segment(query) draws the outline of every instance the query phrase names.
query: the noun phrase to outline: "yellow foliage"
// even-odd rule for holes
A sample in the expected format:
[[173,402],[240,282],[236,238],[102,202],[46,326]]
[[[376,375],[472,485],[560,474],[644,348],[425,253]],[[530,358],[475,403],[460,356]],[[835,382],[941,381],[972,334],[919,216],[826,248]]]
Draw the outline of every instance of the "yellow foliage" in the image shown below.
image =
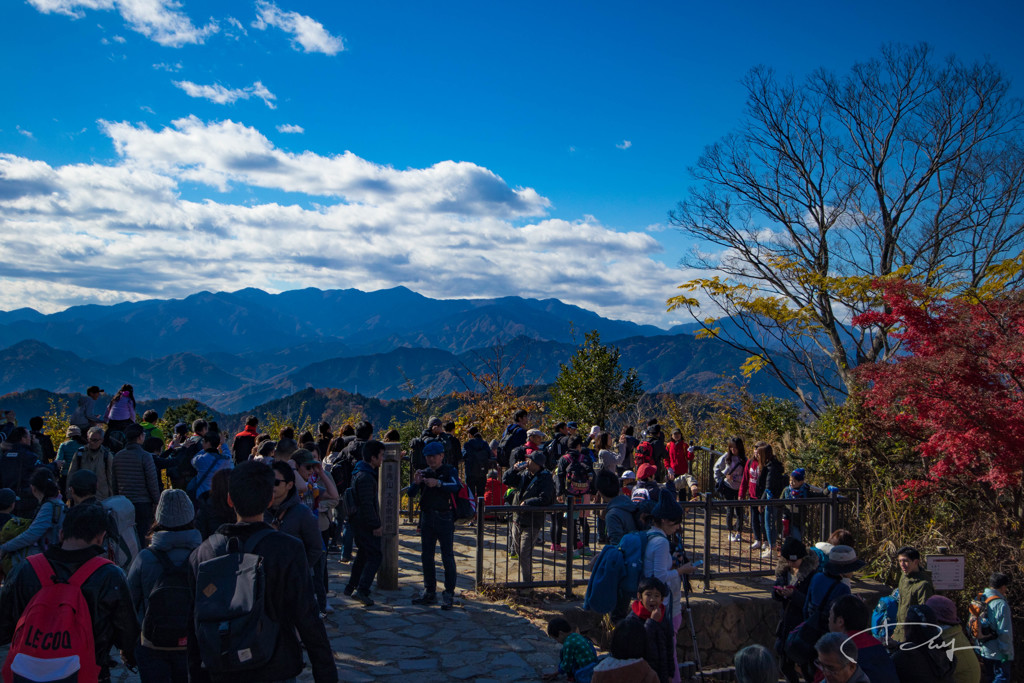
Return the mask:
[[48,406],[47,410],[42,417],[44,422],[43,432],[51,437],[55,446],[59,446],[65,438],[67,430],[70,425],[68,409],[68,403],[65,399],[51,396],[48,400]]
[[762,355],[754,355],[747,358],[740,368],[742,374],[745,378],[749,378],[754,374],[764,368],[768,362],[766,358]]

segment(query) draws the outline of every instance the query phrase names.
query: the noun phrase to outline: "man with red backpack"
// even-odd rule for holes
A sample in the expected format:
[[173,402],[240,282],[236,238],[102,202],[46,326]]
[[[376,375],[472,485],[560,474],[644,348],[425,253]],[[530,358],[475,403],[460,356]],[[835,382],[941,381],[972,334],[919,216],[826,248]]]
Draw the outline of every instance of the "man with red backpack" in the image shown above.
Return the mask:
[[[39,676],[60,666],[78,666],[78,680],[110,681],[108,655],[113,645],[119,649],[126,664],[134,663],[134,647],[139,638],[139,629],[124,571],[104,558],[103,543],[108,523],[106,511],[99,505],[76,505],[65,514],[62,543],[24,562],[5,582],[0,593],[0,644],[12,644],[3,668],[4,681],[18,674],[25,680],[45,680]],[[65,606],[77,603],[89,616],[88,624]]]
[[[557,502],[562,503],[569,497],[584,503],[584,497],[595,492],[594,485],[595,478],[593,462],[588,456],[581,452],[582,440],[579,435],[571,435],[567,442],[568,451],[559,459],[554,479]],[[552,517],[552,530],[553,542],[551,548],[553,552],[562,552],[567,550],[561,545],[564,519],[562,514],[554,513]],[[589,542],[589,524],[586,517],[581,517],[585,537],[577,541],[577,548],[569,548],[569,552],[583,549]],[[574,523],[575,519],[567,522]]]

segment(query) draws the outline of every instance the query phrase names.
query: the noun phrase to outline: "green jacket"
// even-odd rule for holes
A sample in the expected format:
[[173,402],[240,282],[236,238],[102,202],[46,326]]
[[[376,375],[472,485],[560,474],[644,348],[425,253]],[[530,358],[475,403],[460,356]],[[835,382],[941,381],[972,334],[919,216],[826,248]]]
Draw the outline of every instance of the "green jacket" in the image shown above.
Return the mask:
[[891,637],[898,642],[905,642],[906,638],[902,624],[907,620],[908,611],[911,606],[924,604],[926,600],[934,594],[930,571],[920,569],[914,573],[902,575],[899,582],[899,597],[897,623]]

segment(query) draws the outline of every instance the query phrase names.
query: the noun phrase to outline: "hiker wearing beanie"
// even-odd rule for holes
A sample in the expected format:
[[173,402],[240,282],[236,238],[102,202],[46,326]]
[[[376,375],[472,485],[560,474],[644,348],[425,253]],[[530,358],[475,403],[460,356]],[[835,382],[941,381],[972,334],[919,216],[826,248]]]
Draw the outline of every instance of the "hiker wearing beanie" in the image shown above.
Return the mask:
[[[680,627],[682,619],[682,577],[695,572],[695,567],[688,561],[677,563],[675,559],[669,539],[677,534],[682,524],[683,509],[676,499],[672,490],[663,487],[658,489],[657,502],[652,511],[653,520],[651,529],[647,532],[649,537],[644,556],[644,575],[659,578],[668,588],[669,595],[665,599],[666,613],[671,619],[673,637],[672,652],[676,653],[675,635]],[[673,683],[679,683],[680,679],[677,653],[676,660],[673,664]]]
[[[173,628],[180,624],[181,638],[187,638],[187,622],[190,612],[190,601],[182,605],[173,597],[187,594],[188,559],[192,551],[202,543],[201,533],[194,526],[195,509],[184,490],[169,489],[162,492],[156,510],[151,545],[136,556],[129,567],[127,579],[132,602],[143,630],[135,650],[135,655],[141,679],[146,682],[168,682],[186,680],[188,675],[186,646],[184,642],[176,646],[167,645],[163,629],[156,626]],[[184,580],[185,593],[160,592],[159,596],[155,590],[159,581],[162,586],[173,585],[171,575],[179,570]]]

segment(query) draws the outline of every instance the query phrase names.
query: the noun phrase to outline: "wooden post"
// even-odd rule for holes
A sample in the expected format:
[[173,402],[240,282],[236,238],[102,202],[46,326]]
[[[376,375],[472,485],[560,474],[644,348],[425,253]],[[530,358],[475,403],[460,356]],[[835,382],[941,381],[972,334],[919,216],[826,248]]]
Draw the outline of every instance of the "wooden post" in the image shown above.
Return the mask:
[[379,496],[382,527],[382,546],[383,558],[377,576],[377,586],[383,590],[394,590],[398,588],[399,515],[400,493],[400,461],[401,443],[386,443],[382,462],[379,472]]

